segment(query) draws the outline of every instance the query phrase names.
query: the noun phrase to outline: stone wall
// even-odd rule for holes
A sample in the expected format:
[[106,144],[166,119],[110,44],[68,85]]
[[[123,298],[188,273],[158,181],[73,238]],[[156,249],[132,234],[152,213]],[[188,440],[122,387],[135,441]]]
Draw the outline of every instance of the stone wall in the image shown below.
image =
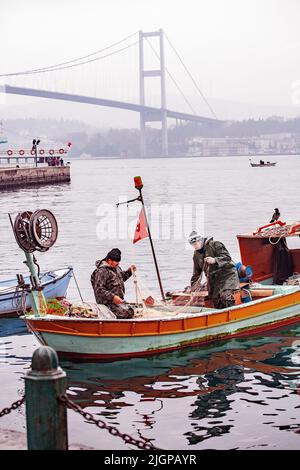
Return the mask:
[[47,184],[65,182],[69,182],[71,178],[70,177],[70,166],[64,166],[62,167],[38,167],[12,168],[4,167],[0,168],[0,189],[5,188],[10,188],[22,186],[35,185]]

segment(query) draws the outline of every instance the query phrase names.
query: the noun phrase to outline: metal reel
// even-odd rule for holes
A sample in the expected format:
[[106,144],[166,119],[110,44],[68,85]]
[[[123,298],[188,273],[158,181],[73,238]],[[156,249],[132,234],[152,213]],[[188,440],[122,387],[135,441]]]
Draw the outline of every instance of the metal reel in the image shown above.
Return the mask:
[[19,213],[17,216],[14,223],[14,232],[16,240],[21,249],[28,253],[33,252],[37,249],[31,237],[30,232],[30,220],[33,213],[29,211],[25,211],[27,212]]
[[35,249],[39,251],[46,251],[53,246],[57,238],[58,234],[58,227],[57,222],[53,214],[48,210],[37,210],[31,215],[29,227],[30,233],[32,239],[35,244]]

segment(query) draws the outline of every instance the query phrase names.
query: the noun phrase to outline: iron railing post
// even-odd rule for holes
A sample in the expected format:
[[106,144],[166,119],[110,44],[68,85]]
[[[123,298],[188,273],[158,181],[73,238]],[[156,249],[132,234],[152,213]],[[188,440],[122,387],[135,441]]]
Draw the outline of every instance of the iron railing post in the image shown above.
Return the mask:
[[66,374],[58,365],[58,358],[56,353],[52,348],[45,346],[41,346],[33,353],[31,369],[25,377],[26,412],[27,434],[27,442],[29,450],[67,450],[68,446],[67,425],[67,413],[65,404],[58,400],[58,397],[66,392]]

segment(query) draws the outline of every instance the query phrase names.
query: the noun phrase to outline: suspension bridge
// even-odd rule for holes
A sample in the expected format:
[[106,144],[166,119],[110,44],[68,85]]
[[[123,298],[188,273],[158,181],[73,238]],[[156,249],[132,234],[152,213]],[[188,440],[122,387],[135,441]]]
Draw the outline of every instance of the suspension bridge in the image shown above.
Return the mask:
[[[168,132],[167,119],[171,118],[182,121],[193,121],[205,124],[215,124],[220,122],[211,106],[200,89],[196,81],[184,62],[182,58],[161,28],[159,31],[147,32],[139,31],[105,48],[81,57],[46,67],[4,74],[0,74],[0,80],[7,82],[0,86],[0,92],[2,93],[73,102],[121,109],[139,113],[140,121],[140,157],[147,157],[147,139],[146,126],[147,122],[158,122],[161,126],[161,156],[168,156]],[[134,46],[138,46],[139,73],[138,78],[139,98],[138,103],[120,100],[98,97],[83,93],[72,93],[68,91],[54,90],[37,87],[31,87],[9,83],[12,79],[16,82],[22,78],[41,76],[46,74],[50,75],[58,71],[69,71],[73,72],[80,67],[98,62],[102,59],[123,53]],[[206,117],[198,114],[165,64],[165,37],[188,76],[191,80],[201,98],[209,110],[211,117]],[[170,78],[188,106],[191,112],[172,110],[167,107],[166,75]],[[159,106],[149,106],[146,102],[146,80],[158,77],[160,82],[159,92],[160,98]],[[149,68],[145,66],[145,44],[149,45],[158,62],[158,66]],[[158,52],[150,42],[150,38],[157,38],[159,42]],[[121,43],[126,43],[138,34],[138,40],[121,47]]]

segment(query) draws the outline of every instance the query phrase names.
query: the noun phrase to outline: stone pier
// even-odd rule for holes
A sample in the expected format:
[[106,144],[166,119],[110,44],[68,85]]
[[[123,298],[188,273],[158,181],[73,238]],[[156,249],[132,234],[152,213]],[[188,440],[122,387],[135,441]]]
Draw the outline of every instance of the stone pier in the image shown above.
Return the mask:
[[44,166],[46,167],[26,167],[22,168],[0,167],[0,190],[8,188],[21,187],[32,185],[54,184],[66,182],[70,182],[70,166],[52,167]]

